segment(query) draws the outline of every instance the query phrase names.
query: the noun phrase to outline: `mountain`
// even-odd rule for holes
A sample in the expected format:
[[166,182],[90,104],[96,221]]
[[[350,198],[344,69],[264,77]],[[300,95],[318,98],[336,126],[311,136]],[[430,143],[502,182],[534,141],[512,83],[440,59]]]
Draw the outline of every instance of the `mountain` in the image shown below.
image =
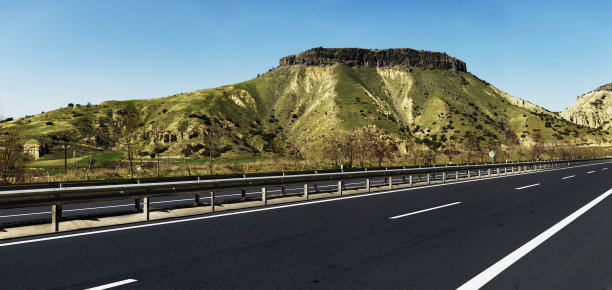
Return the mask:
[[110,101],[95,105],[77,105],[3,123],[4,127],[19,126],[29,138],[35,139],[52,153],[63,143],[68,142],[79,148],[87,148],[85,129],[89,127],[106,127],[116,114],[130,104],[141,110],[143,114],[137,149],[145,154],[152,151],[156,135],[170,152],[179,153],[186,143],[201,151],[197,144],[201,143],[195,124],[200,123],[209,126],[217,124],[229,132],[222,139],[224,156],[244,156],[275,150],[273,144],[286,143],[301,144],[300,148],[307,155],[323,156],[328,136],[347,136],[364,125],[375,125],[397,140],[415,140],[432,148],[443,149],[452,141],[461,145],[473,136],[482,142],[498,141],[508,145],[520,144],[529,146],[535,142],[569,144],[592,144],[604,142],[605,138],[600,131],[574,124],[540,107],[507,94],[468,72],[465,63],[444,53],[405,49],[316,48],[282,58],[278,67],[245,82],[161,98],[126,101]]
[[578,124],[594,128],[605,130],[611,130],[612,114],[612,83],[600,87],[593,91],[579,96],[573,105],[560,113],[560,116],[569,121]]

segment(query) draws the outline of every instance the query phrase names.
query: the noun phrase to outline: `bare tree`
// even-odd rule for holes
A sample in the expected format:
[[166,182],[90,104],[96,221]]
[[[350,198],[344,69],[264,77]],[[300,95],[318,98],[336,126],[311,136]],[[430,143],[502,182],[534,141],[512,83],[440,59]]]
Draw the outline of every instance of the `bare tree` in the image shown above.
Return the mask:
[[5,184],[24,182],[24,174],[26,165],[27,157],[23,152],[22,135],[21,130],[15,127],[0,130],[0,183]]
[[199,125],[200,136],[203,142],[205,151],[203,153],[209,156],[209,171],[210,175],[213,175],[214,165],[213,158],[219,156],[219,151],[221,147],[220,143],[222,138],[226,133],[224,129],[217,123],[211,125],[206,127],[202,125]]
[[545,150],[545,147],[543,143],[543,138],[541,133],[540,132],[536,132],[533,136],[533,140],[534,144],[531,147],[530,151],[532,160],[540,159]]
[[114,123],[116,131],[116,136],[123,147],[127,150],[127,154],[129,165],[130,178],[133,178],[133,171],[132,152],[137,138],[138,130],[142,125],[142,111],[137,108],[131,103],[124,108],[117,111],[114,119]]
[[467,155],[467,160],[468,164],[471,161],[471,157],[475,155],[479,152],[481,152],[481,149],[480,142],[474,135],[470,134],[467,138],[465,142],[466,151]]
[[418,156],[420,152],[419,147],[417,143],[414,138],[408,140],[405,144],[406,148],[406,156],[408,159],[408,163],[413,163],[416,167],[418,160]]
[[326,138],[326,148],[325,153],[326,157],[333,161],[336,167],[339,165],[339,162],[344,154],[343,153],[343,147],[344,143],[342,139],[342,137],[331,137],[331,136]]
[[380,166],[381,168],[383,159],[391,159],[393,154],[397,149],[397,145],[395,140],[384,132],[384,131],[377,127],[373,127],[373,131],[374,137],[371,141],[371,148],[373,156],[377,159],[379,168]]
[[369,160],[372,155],[372,145],[375,138],[375,132],[372,126],[363,126],[356,131],[356,154],[362,168],[364,167],[364,162]]
[[435,164],[436,156],[436,152],[428,147],[426,146],[422,146],[418,158],[420,160],[423,165],[433,165]]

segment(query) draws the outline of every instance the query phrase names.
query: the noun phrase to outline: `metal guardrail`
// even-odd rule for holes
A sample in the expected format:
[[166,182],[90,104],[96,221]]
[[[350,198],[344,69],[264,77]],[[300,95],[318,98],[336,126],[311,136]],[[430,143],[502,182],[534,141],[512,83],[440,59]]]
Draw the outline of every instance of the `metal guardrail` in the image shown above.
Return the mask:
[[[338,185],[337,191],[341,195],[344,188],[344,181],[360,179],[366,179],[365,189],[371,191],[371,178],[385,178],[385,185],[391,190],[395,184],[393,177],[402,176],[402,182],[414,186],[413,176],[426,174],[426,181],[418,181],[429,184],[435,180],[445,182],[459,180],[463,178],[481,177],[495,175],[512,173],[561,167],[606,161],[612,161],[612,156],[603,158],[502,163],[447,166],[438,166],[419,168],[409,168],[381,170],[370,170],[342,172],[335,172],[273,176],[239,177],[216,179],[127,184],[114,184],[90,186],[50,187],[23,189],[0,190],[0,209],[29,207],[34,206],[52,206],[52,231],[58,231],[62,208],[63,204],[129,199],[135,199],[135,210],[140,210],[140,199],[143,199],[143,211],[145,220],[149,220],[150,206],[150,198],[161,196],[195,194],[194,201],[196,206],[200,204],[199,199],[201,193],[210,193],[212,207],[214,212],[214,191],[242,190],[243,199],[247,188],[262,188],[262,205],[267,205],[267,187],[284,187],[289,185],[304,184],[303,198],[307,200],[309,196],[308,184],[337,181]],[[448,172],[455,172],[453,180],[448,178]],[[464,176],[459,175],[465,172]]]

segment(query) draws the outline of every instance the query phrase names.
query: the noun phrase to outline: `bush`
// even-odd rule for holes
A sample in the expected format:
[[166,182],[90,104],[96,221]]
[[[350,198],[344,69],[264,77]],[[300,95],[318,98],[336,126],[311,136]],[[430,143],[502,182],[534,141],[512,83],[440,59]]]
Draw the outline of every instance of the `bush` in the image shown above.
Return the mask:
[[73,103],[69,103],[68,106],[69,107],[71,108],[75,106],[74,105]]
[[[45,122],[45,125],[49,125],[47,126],[53,125],[53,122],[49,121]],[[53,136],[56,137],[57,139],[57,136]]]

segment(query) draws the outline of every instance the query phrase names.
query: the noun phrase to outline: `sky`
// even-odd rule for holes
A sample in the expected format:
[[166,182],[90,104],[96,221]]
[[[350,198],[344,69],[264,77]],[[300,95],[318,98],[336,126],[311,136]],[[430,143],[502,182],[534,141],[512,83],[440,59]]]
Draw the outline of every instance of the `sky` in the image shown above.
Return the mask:
[[279,58],[315,47],[406,48],[443,52],[466,62],[468,71],[504,91],[553,111],[560,111],[570,106],[578,96],[612,81],[612,24],[610,20],[612,1],[434,1],[344,1],[340,0],[286,1],[200,1],[74,0],[58,1],[0,0],[0,116],[21,117],[65,107],[69,103],[94,104],[109,100],[144,99],[161,97],[245,81],[278,65]]

